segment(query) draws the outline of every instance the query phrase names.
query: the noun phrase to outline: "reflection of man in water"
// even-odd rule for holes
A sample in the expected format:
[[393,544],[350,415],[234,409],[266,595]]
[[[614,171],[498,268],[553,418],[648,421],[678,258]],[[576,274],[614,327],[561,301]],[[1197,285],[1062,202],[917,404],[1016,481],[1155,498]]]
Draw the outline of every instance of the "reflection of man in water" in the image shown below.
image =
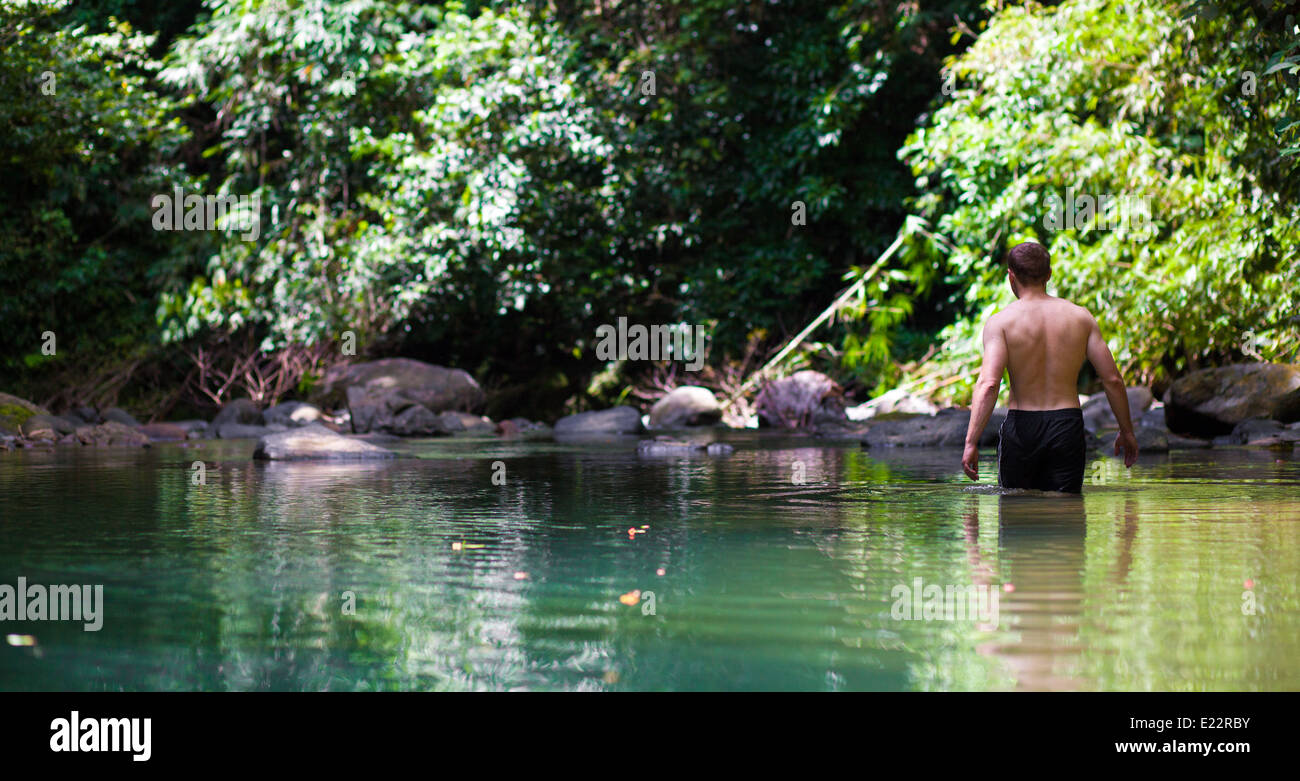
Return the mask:
[[1009,413],[1000,430],[998,481],[1003,487],[1081,493],[1087,441],[1077,394],[1078,375],[1086,357],[1099,376],[1120,429],[1115,446],[1117,456],[1123,449],[1125,466],[1132,466],[1138,455],[1124,383],[1094,317],[1084,308],[1046,293],[1045,286],[1051,275],[1049,254],[1042,245],[1030,241],[1013,247],[1007,255],[1009,283],[1018,300],[988,319],[983,332],[983,364],[975,389],[962,464],[967,476],[978,480],[978,442],[996,402],[1004,370],[1008,373],[1010,386]]

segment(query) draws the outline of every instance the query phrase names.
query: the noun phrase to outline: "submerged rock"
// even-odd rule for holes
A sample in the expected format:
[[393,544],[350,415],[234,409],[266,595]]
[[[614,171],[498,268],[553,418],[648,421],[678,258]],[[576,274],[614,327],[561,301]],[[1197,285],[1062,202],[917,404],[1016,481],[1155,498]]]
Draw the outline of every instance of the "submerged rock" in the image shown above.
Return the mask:
[[362,460],[395,458],[397,454],[371,443],[339,434],[318,424],[310,425],[263,436],[259,441],[253,454],[253,459],[266,460]]
[[692,426],[702,426],[715,424],[721,420],[722,409],[712,391],[698,386],[682,386],[674,389],[654,404],[649,413],[649,429],[668,429]]
[[651,440],[644,440],[639,443],[637,450],[639,456],[654,457],[688,455],[703,453],[712,456],[722,456],[729,455],[734,452],[734,447],[725,443],[686,442],[662,436]]
[[554,432],[557,436],[572,435],[613,434],[636,433],[642,430],[640,413],[633,407],[621,406],[609,409],[583,412],[563,418],[556,422]]
[[1285,422],[1300,420],[1300,366],[1256,362],[1196,371],[1175,381],[1168,390],[1165,400],[1166,418],[1169,430],[1176,433],[1210,437],[1230,434],[1236,425],[1250,418],[1270,418]]

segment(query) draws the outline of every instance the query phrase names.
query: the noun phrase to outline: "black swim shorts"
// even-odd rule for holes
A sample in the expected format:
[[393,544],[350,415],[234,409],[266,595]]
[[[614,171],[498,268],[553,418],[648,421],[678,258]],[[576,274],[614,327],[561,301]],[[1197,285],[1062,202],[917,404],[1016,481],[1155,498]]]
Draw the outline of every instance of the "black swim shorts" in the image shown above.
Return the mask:
[[1076,493],[1081,493],[1085,468],[1086,438],[1082,413],[1078,408],[1041,411],[1010,410],[1001,427],[998,454],[999,484],[1004,487]]

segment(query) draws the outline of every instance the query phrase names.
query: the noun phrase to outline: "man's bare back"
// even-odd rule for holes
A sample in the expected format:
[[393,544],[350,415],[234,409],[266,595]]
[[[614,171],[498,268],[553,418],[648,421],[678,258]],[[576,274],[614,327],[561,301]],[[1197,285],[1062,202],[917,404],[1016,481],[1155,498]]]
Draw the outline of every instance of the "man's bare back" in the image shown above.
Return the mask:
[[1045,296],[1040,299],[1019,300],[989,319],[985,332],[1003,340],[1006,352],[1006,366],[1010,386],[1009,409],[1048,410],[1078,407],[1077,384],[1092,332],[1099,332],[1096,321],[1085,309],[1060,298]]
[[[1079,373],[1085,359],[1091,362],[1101,381],[1120,428],[1114,452],[1124,451],[1126,467],[1134,464],[1138,453],[1124,384],[1095,318],[1084,308],[1046,293],[1045,286],[1051,272],[1045,248],[1028,242],[1013,249],[1009,256],[1009,281],[1018,300],[988,320],[983,333],[984,357],[974,396],[963,461],[965,473],[978,480],[978,441],[994,407],[1004,370],[1009,376],[1010,388],[1009,409],[1014,411],[1003,428],[999,456],[1000,483],[1024,483],[1010,487],[1053,487],[1049,490],[1079,491],[1082,479],[1083,433],[1077,390]],[[1016,273],[1017,266],[1028,280],[1024,282]]]

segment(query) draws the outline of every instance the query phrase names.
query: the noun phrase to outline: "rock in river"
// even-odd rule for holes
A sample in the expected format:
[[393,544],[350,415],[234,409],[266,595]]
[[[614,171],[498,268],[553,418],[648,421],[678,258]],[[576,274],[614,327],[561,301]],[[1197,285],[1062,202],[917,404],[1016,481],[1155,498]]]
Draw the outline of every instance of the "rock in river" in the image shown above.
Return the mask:
[[320,401],[328,406],[347,400],[354,432],[385,431],[395,433],[397,415],[414,405],[418,405],[435,414],[447,411],[471,411],[481,406],[487,398],[478,384],[467,372],[403,358],[391,358],[330,369],[322,381]]
[[1300,366],[1257,362],[1196,371],[1176,380],[1166,393],[1165,404],[1166,420],[1169,430],[1176,433],[1207,437],[1230,434],[1239,423],[1250,418],[1270,418],[1285,422],[1300,420]]
[[336,433],[318,424],[310,425],[264,436],[259,441],[253,454],[254,459],[269,460],[362,460],[395,458],[396,454],[384,448]]
[[[971,413],[968,409],[948,408],[933,416],[918,415],[900,419],[879,420],[870,424],[862,441],[863,446],[872,448],[883,447],[963,447]],[[980,438],[979,447],[997,446],[1000,426],[1006,415],[1006,409],[995,409]]]
[[556,436],[573,435],[636,433],[642,429],[639,412],[633,407],[621,406],[610,409],[584,412],[563,418],[556,422],[554,432]]
[[713,392],[705,388],[697,386],[682,386],[674,389],[654,404],[649,413],[649,429],[665,429],[716,424],[721,419],[722,409]]

